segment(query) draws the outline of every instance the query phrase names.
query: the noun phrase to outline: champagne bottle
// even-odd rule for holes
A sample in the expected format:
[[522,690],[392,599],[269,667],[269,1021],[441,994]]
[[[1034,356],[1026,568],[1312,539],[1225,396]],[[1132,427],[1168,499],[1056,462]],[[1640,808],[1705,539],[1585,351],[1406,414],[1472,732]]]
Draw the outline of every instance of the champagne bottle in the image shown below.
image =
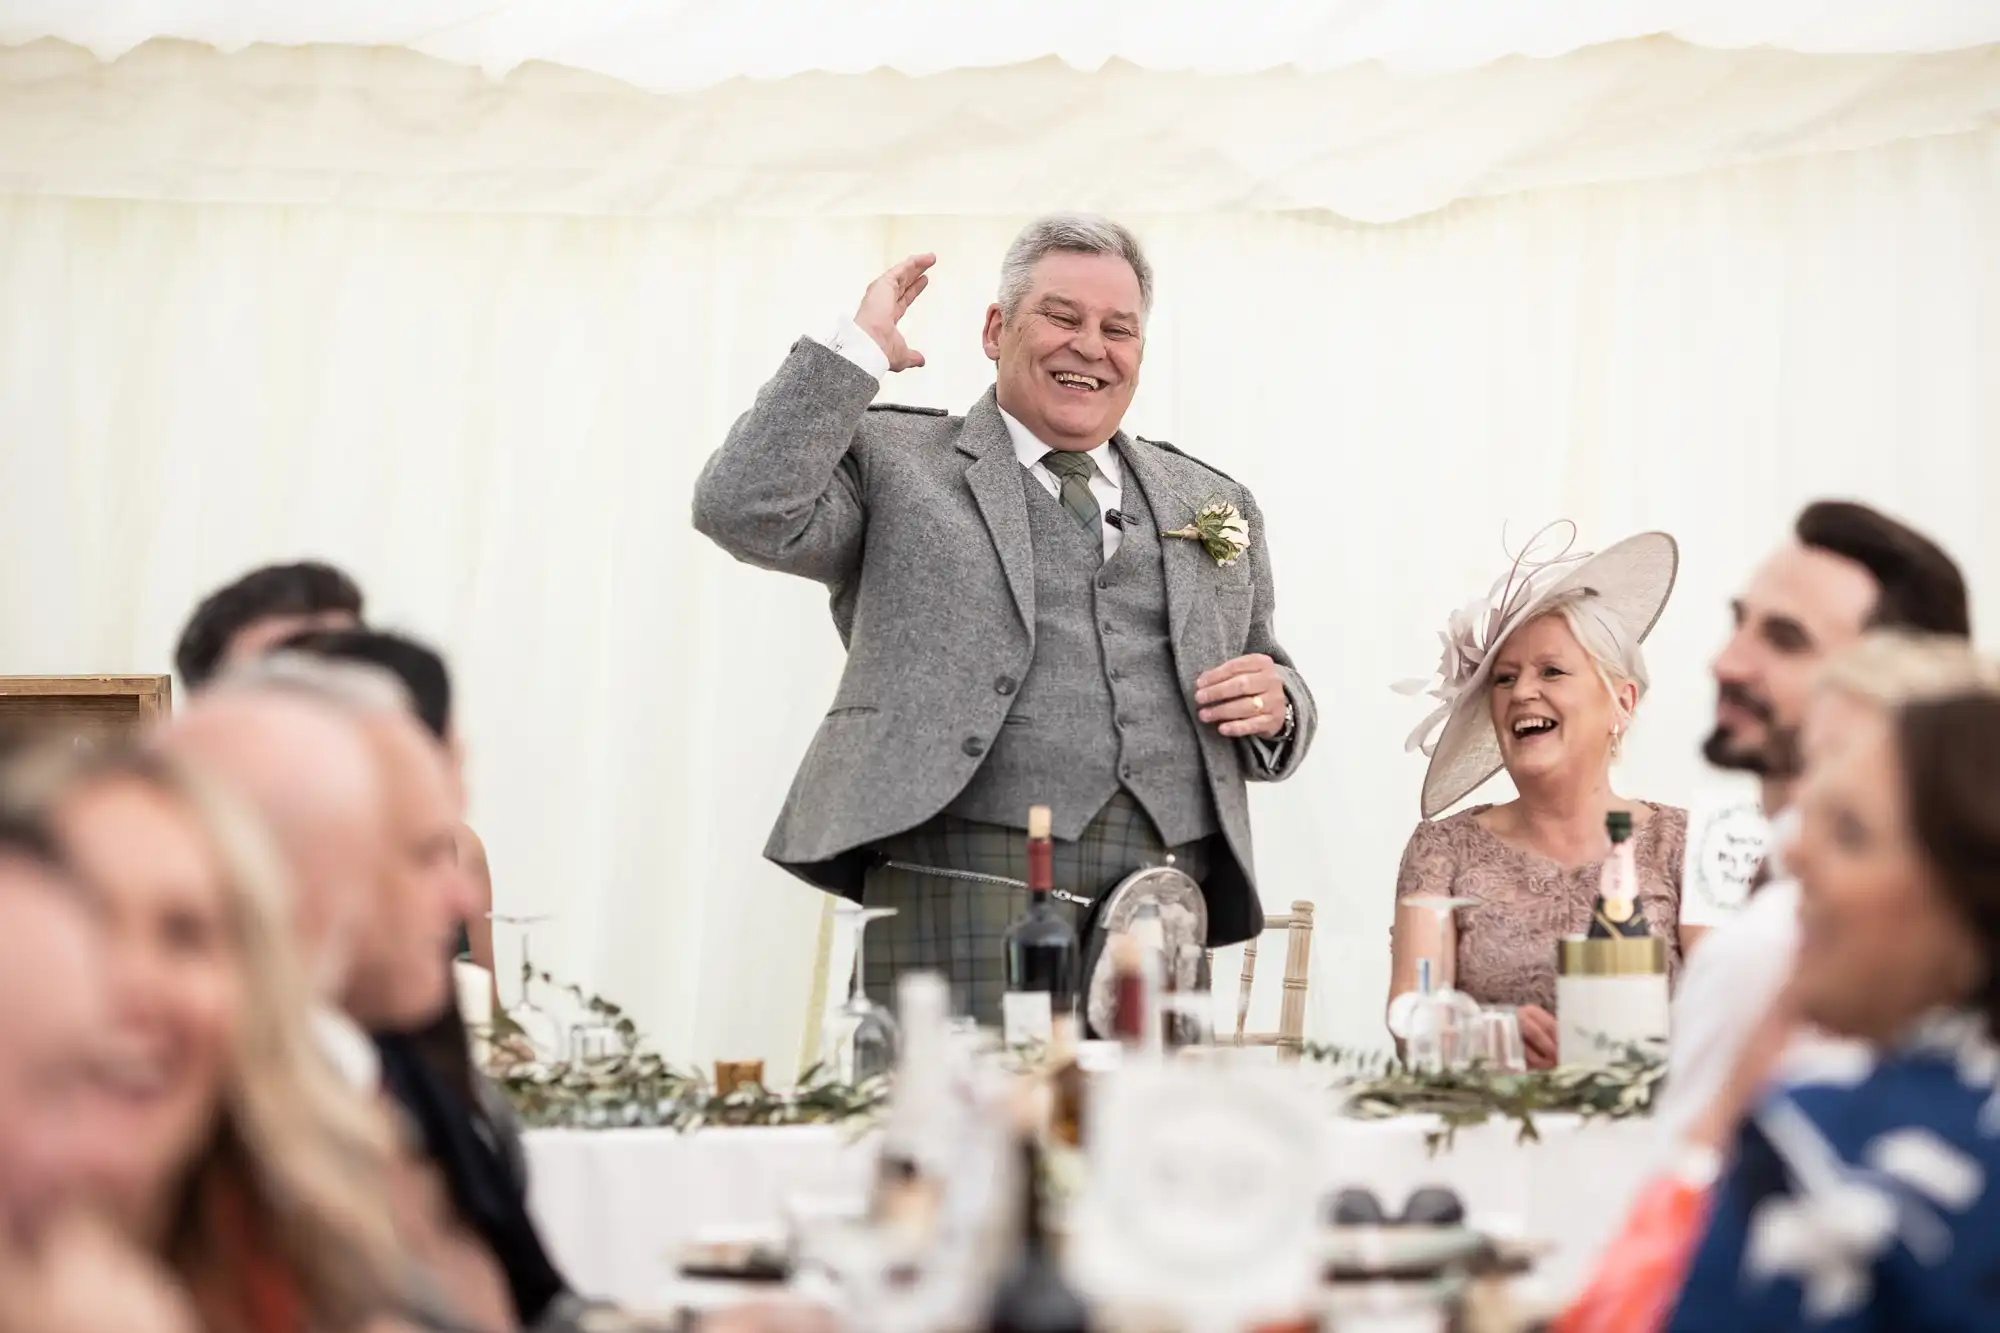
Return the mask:
[[1017,1141],[1020,1219],[1018,1248],[994,1292],[985,1325],[986,1333],[1087,1333],[1091,1326],[1088,1307],[1064,1276],[1050,1240],[1043,1182],[1045,1175],[1041,1148],[1032,1132],[1021,1132]]
[[1011,924],[1004,936],[1006,987],[1002,1000],[1003,1039],[1010,1046],[1051,1043],[1056,1020],[1074,1011],[1080,948],[1075,930],[1053,908],[1052,816],[1048,806],[1035,806],[1029,811],[1027,847],[1029,903],[1024,915]]
[[1638,880],[1632,839],[1633,824],[1630,812],[1613,810],[1606,815],[1606,827],[1612,848],[1601,869],[1599,890],[1593,905],[1587,937],[1595,939],[1649,938],[1650,932],[1638,905]]

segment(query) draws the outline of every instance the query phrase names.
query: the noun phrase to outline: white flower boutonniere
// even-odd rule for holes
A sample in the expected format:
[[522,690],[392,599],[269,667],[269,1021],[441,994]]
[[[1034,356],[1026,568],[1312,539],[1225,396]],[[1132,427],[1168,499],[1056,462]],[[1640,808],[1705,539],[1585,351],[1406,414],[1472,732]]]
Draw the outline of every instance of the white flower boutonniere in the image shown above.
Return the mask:
[[1210,502],[1200,508],[1191,524],[1175,530],[1163,530],[1162,536],[1197,540],[1219,568],[1232,565],[1251,545],[1248,523],[1238,509],[1228,502]]

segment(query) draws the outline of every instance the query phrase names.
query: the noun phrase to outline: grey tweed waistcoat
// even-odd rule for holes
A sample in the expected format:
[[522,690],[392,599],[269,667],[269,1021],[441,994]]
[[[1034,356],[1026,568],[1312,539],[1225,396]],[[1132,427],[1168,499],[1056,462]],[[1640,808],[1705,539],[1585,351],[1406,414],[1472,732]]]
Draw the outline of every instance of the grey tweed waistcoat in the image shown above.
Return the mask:
[[948,810],[961,817],[1019,828],[1031,804],[1051,805],[1058,836],[1071,837],[1100,812],[1121,785],[1137,798],[1169,847],[1187,843],[1219,831],[1198,733],[1180,685],[1173,656],[1158,527],[1128,463],[1119,507],[1125,518],[1119,550],[1100,566],[1101,535],[1086,529],[1023,467],[1034,566],[1035,642],[1030,666],[988,756]]

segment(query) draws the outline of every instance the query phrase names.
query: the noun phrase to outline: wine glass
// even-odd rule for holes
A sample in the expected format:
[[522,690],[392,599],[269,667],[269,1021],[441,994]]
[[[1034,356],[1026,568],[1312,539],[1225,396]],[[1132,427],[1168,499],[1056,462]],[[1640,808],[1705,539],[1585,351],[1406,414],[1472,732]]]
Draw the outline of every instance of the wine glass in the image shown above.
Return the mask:
[[1389,1011],[1390,1031],[1405,1043],[1405,1060],[1415,1068],[1449,1070],[1467,1063],[1480,1010],[1477,1001],[1450,985],[1455,978],[1455,937],[1453,915],[1457,910],[1480,906],[1476,899],[1431,893],[1401,899],[1398,905],[1434,913],[1439,956],[1424,955],[1418,959],[1419,987],[1396,998]]
[[1165,1046],[1172,1051],[1214,1046],[1213,1015],[1213,998],[1208,985],[1205,950],[1199,945],[1183,944],[1171,948],[1166,970],[1168,985],[1159,998],[1165,1029]]
[[844,904],[838,910],[855,922],[854,958],[848,998],[826,1022],[822,1043],[826,1065],[835,1078],[851,1085],[889,1074],[894,1065],[899,1045],[899,1029],[890,1010],[868,998],[865,987],[864,941],[867,924],[875,920],[896,915],[896,908],[865,908]]
[[487,918],[495,923],[519,930],[521,942],[520,991],[513,1005],[504,1008],[503,1013],[539,1059],[551,1061],[567,1056],[562,1025],[549,1011],[536,1004],[534,998],[537,976],[531,955],[530,940],[533,926],[553,919],[549,914],[519,916],[490,911]]

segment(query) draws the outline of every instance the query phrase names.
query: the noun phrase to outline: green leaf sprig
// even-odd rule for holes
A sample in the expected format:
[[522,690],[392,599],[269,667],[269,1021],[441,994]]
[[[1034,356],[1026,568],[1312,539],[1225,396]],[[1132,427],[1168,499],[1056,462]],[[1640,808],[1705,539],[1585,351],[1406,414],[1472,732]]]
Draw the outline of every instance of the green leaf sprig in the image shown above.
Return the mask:
[[1552,1070],[1505,1073],[1478,1063],[1454,1070],[1417,1070],[1382,1052],[1307,1045],[1306,1057],[1332,1065],[1340,1076],[1336,1085],[1344,1096],[1343,1113],[1357,1119],[1380,1120],[1405,1115],[1431,1115],[1442,1123],[1425,1137],[1432,1154],[1452,1146],[1457,1130],[1501,1117],[1517,1124],[1519,1142],[1538,1141],[1537,1114],[1573,1114],[1589,1119],[1624,1119],[1650,1114],[1665,1076],[1665,1060],[1656,1052],[1631,1047],[1609,1064],[1561,1066]]

